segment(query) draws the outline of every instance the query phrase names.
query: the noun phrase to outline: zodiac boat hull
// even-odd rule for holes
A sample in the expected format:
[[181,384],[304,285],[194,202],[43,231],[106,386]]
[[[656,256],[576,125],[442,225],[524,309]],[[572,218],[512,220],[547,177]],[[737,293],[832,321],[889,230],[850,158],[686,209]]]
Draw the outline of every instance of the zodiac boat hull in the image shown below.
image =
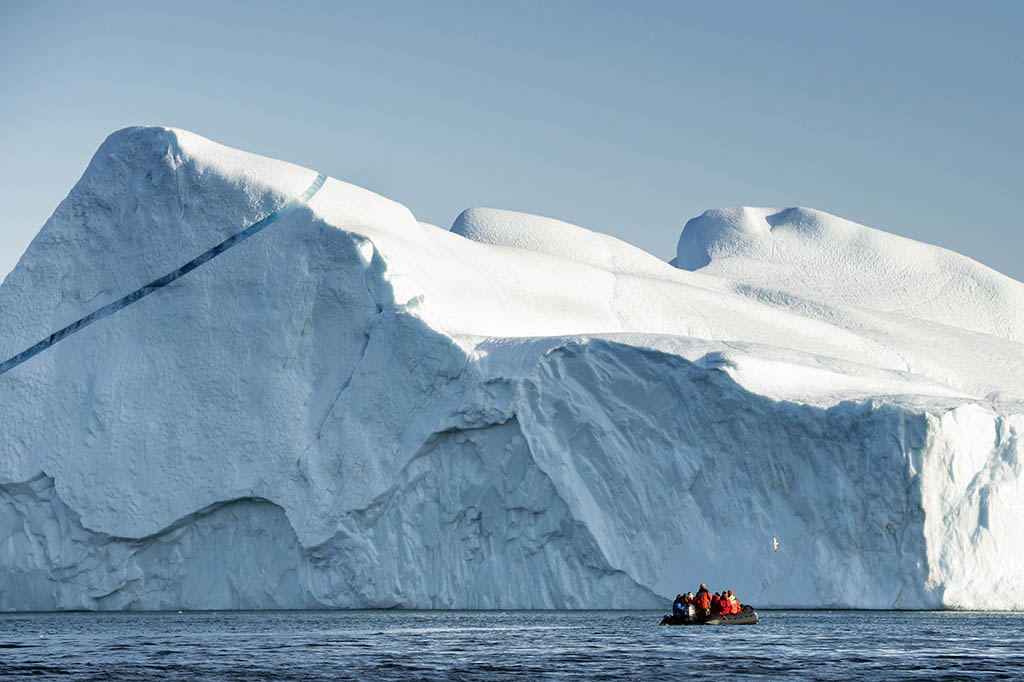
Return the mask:
[[758,623],[758,615],[752,606],[745,605],[740,613],[734,614],[727,614],[711,615],[706,618],[694,616],[688,614],[676,615],[665,615],[659,625],[752,625]]

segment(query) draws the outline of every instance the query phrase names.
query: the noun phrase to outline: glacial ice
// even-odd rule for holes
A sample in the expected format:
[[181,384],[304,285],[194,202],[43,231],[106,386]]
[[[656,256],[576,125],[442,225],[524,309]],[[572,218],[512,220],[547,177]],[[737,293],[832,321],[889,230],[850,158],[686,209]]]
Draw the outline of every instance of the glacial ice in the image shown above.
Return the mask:
[[[712,210],[686,224],[672,265],[621,241],[550,218],[492,209],[464,211],[449,231],[417,221],[406,207],[331,177],[308,204],[197,270],[0,376],[0,610],[373,607],[460,608],[646,608],[704,581],[759,606],[1024,609],[1024,541],[1013,531],[1024,523],[1024,472],[1018,434],[1024,427],[1024,286],[960,255],[804,208]],[[166,273],[303,193],[317,172],[227,148],[180,129],[130,128],[111,135],[0,287],[0,361]]]

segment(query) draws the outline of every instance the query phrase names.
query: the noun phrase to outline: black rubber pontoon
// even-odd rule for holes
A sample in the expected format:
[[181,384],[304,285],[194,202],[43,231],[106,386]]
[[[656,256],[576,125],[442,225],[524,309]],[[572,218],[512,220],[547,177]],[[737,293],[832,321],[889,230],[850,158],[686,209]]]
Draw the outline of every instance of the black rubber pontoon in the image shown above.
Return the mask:
[[758,620],[757,613],[751,605],[744,605],[741,612],[736,614],[713,614],[706,617],[697,614],[696,609],[690,607],[687,613],[676,615],[665,615],[659,625],[748,625],[757,624]]

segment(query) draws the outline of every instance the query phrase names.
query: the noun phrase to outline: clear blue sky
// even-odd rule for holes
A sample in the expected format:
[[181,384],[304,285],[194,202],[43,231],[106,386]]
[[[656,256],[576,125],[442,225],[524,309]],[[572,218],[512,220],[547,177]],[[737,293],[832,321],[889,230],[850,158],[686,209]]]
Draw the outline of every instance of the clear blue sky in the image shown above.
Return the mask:
[[6,213],[0,227],[0,276],[9,271],[44,221],[78,178],[98,145],[111,131],[133,124],[180,126],[234,147],[298,163],[366,187],[405,204],[422,220],[446,226],[467,206],[490,206],[550,215],[625,239],[668,260],[686,220],[708,208],[737,205],[808,206],[960,252],[1024,281],[1020,203],[1024,188],[1024,2],[440,2],[61,2],[0,0],[0,182]]

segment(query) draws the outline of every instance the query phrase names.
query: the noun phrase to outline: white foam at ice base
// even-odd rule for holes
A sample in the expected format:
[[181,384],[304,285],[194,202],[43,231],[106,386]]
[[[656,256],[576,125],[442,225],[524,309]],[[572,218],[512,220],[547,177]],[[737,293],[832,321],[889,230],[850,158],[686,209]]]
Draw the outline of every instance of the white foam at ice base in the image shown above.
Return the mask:
[[[712,211],[686,224],[673,267],[623,242],[553,219],[491,209],[467,210],[449,231],[418,221],[403,205],[330,178],[307,206],[159,292],[76,334],[0,378],[0,576],[0,608],[306,608],[311,606],[489,608],[647,607],[701,582],[736,590],[746,602],[767,606],[1024,608],[1023,544],[1011,531],[1024,520],[1021,430],[1023,286],[959,255],[806,209]],[[112,134],[0,288],[0,353],[6,357],[188,260],[303,192],[316,172],[233,150],[173,128],[133,128]]]

